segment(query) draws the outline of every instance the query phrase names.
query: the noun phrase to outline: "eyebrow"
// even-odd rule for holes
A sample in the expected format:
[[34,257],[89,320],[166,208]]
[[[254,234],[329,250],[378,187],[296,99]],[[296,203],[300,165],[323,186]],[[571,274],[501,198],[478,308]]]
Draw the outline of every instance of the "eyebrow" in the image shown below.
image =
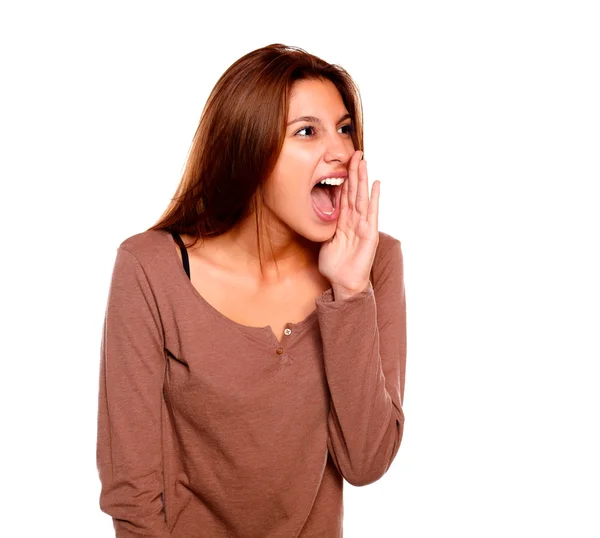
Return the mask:
[[[298,118],[297,118],[289,122],[287,125],[288,126],[294,123],[302,121],[312,122],[320,124],[322,123],[320,119],[316,117],[312,116],[303,116]],[[346,114],[342,117],[338,120],[338,124],[346,119],[351,118],[351,114]]]

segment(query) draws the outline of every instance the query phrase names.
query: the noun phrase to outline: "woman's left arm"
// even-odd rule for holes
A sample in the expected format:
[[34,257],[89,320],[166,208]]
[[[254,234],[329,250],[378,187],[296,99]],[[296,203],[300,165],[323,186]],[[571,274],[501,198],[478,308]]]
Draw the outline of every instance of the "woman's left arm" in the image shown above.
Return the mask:
[[379,479],[388,470],[398,451],[403,434],[404,420],[403,405],[406,357],[406,309],[401,242],[396,240],[382,259],[373,265],[373,278],[363,290],[350,296],[344,294],[334,300],[334,293],[329,292],[318,299],[316,303],[323,347],[325,371],[330,393],[329,429],[328,448],[336,467],[348,482],[356,486],[367,485]]

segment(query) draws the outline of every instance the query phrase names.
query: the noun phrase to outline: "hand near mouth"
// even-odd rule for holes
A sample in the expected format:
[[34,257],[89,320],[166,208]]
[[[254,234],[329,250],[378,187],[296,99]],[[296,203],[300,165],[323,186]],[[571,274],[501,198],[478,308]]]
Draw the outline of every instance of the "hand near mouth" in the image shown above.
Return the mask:
[[379,240],[378,219],[380,184],[379,179],[373,183],[370,200],[368,192],[368,179],[366,161],[360,160],[365,153],[357,149],[350,161],[348,179],[343,183],[340,200],[340,212],[335,233],[332,239],[323,243],[319,252],[318,269],[331,283],[334,293],[335,301],[349,297],[365,289],[369,283],[369,277]]

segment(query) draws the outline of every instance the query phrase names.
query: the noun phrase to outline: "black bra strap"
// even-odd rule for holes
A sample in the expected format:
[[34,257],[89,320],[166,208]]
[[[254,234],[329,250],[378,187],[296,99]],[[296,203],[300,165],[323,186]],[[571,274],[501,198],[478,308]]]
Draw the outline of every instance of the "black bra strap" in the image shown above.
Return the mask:
[[171,233],[178,245],[181,251],[183,266],[188,278],[190,278],[189,260],[187,250],[181,238],[177,232],[171,231]]

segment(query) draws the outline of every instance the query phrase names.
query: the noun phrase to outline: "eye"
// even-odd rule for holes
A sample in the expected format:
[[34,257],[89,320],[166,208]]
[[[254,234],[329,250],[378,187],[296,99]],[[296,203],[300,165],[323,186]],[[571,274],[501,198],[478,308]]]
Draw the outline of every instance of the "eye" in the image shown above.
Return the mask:
[[[347,124],[339,128],[342,129],[347,128],[347,131],[342,134],[346,134],[350,135],[352,133],[354,129],[352,124]],[[294,134],[297,135],[301,132],[308,130],[314,130],[314,127],[309,125],[301,129]],[[300,137],[308,137],[312,135],[310,135],[303,135]]]
[[[306,126],[295,133],[296,135],[303,131],[309,130],[310,129],[314,129],[314,127],[312,126]],[[309,135],[304,135],[301,137],[307,137],[311,135]]]

